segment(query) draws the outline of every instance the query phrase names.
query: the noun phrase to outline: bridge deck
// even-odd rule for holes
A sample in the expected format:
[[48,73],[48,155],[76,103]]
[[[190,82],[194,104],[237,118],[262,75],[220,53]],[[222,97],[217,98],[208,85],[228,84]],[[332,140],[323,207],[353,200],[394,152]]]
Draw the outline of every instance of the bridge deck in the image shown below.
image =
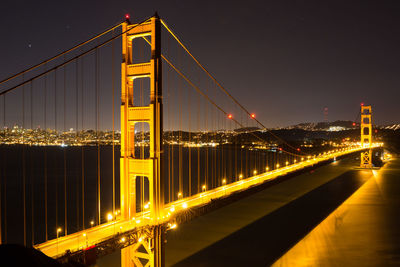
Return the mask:
[[[272,171],[253,176],[246,179],[223,186],[186,198],[170,203],[165,206],[165,218],[160,218],[161,221],[167,221],[176,214],[182,211],[198,206],[205,205],[213,199],[224,197],[235,192],[240,191],[268,180],[274,179],[287,173],[293,172],[315,164],[361,150],[364,148],[350,148],[345,150],[324,155],[295,164]],[[128,231],[151,224],[151,218],[148,217],[148,212],[138,214],[136,218],[131,220],[119,220],[104,224],[52,240],[46,242],[35,246],[38,249],[47,255],[52,257],[56,257],[64,254],[66,250],[73,251],[81,250],[105,240],[112,238],[116,233],[120,233]]]
[[[266,266],[270,264],[295,242],[300,238],[298,234],[309,230],[310,225],[308,221],[304,223],[300,217],[304,215],[304,220],[312,220],[315,214],[307,214],[304,210],[315,210],[312,206],[323,200],[320,195],[324,187],[334,195],[332,199],[345,199],[349,194],[341,195],[345,189],[341,190],[337,183],[341,176],[353,169],[360,162],[350,157],[297,176],[268,188],[262,191],[180,226],[177,230],[168,232],[167,236],[166,257],[167,266],[175,265],[180,266],[221,266],[220,264],[239,266],[250,266],[252,261],[257,266]],[[325,209],[329,212],[329,205],[323,205]],[[351,182],[351,178],[344,178]],[[271,258],[265,260],[266,255]],[[308,227],[300,228],[304,225]]]

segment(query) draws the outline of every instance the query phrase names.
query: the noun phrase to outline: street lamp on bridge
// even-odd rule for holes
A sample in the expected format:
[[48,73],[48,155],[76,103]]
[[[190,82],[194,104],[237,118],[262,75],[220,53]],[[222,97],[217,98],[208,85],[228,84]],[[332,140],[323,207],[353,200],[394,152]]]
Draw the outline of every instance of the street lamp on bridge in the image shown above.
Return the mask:
[[113,217],[112,213],[108,213],[107,215],[107,219],[109,223],[113,218]]
[[62,230],[63,229],[59,228],[57,230],[57,255],[58,253],[58,240],[59,242],[58,238],[59,240],[59,234],[60,234]]

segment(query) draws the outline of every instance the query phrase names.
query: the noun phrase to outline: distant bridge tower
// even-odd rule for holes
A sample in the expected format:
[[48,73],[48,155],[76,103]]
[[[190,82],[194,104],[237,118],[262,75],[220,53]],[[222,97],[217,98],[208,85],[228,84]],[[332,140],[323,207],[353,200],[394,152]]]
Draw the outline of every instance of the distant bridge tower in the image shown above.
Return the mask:
[[[146,231],[138,238],[138,242],[121,250],[121,266],[163,266],[164,258],[164,231],[162,223],[164,199],[164,188],[162,176],[162,160],[161,156],[162,136],[162,94],[161,51],[160,20],[157,14],[148,21],[139,25],[135,25],[125,22],[122,27],[122,47],[123,61],[121,67],[121,155],[120,163],[121,167],[120,172],[121,186],[121,215],[124,220],[134,220],[136,212],[136,178],[141,177],[148,179],[151,223],[150,231]],[[135,134],[134,130],[137,123],[147,123],[150,131],[149,158],[141,159],[135,157]],[[149,62],[134,64],[133,59],[133,39],[138,38],[144,38],[150,35],[151,49],[151,58]],[[134,79],[150,78],[150,104],[146,106],[134,106],[134,91]]]
[[328,121],[328,107],[324,107],[323,112],[324,118],[324,122],[327,123]]
[[369,149],[364,152],[361,152],[361,165],[359,165],[363,168],[372,168],[372,148],[371,150],[372,142],[372,110],[370,105],[366,106],[362,105],[361,108],[361,146]]

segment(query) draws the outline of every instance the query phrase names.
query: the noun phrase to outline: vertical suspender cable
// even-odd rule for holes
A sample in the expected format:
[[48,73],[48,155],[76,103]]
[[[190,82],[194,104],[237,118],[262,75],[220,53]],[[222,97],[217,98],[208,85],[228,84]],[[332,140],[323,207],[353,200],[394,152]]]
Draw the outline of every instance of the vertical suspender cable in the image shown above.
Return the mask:
[[[2,198],[3,194],[2,193],[2,189],[3,171],[4,166],[1,166],[0,171],[0,246],[2,243],[2,209]],[[2,158],[4,158],[4,148],[2,148],[0,147],[2,154]]]
[[[54,73],[54,114],[55,130],[58,135],[57,126],[57,70],[55,70]],[[57,177],[55,177],[55,200],[56,213],[55,215],[56,225],[57,229],[59,227],[58,222],[58,181],[59,178],[57,174]]]
[[[170,70],[168,67],[166,76],[167,82],[167,94],[163,94],[167,96],[167,115],[168,113],[167,121],[168,127],[167,127],[170,132],[169,137],[168,135],[169,142],[166,144],[168,148],[168,202],[172,202],[171,195],[172,190],[171,185],[172,176],[171,173],[172,169],[171,162],[172,161],[171,157],[171,143],[172,137],[171,135],[173,131],[172,130],[170,119],[171,117],[171,113],[170,109],[171,103],[171,98],[170,77]],[[168,55],[169,51],[169,37],[167,40],[167,46],[166,50]]]
[[[23,152],[22,161],[23,167],[22,165],[23,177],[23,209],[24,229],[24,246],[26,246],[26,241],[27,237],[26,232],[26,156],[24,135],[25,129],[25,86],[23,86],[22,89],[22,130],[23,128],[22,137],[22,146]],[[23,81],[24,79],[24,74],[22,77]]]
[[[204,186],[205,184],[205,189],[207,189],[209,184],[208,182],[209,178],[209,148],[207,144],[205,147],[206,148],[205,167],[206,171],[205,178]],[[206,139],[206,143],[210,142],[209,141],[208,126],[208,103],[209,102],[205,101],[205,110],[204,108],[205,114],[205,123]]]
[[211,189],[214,187],[214,148],[210,145],[213,137],[214,135],[214,109],[211,105],[210,112],[210,125],[209,132],[208,136],[210,137],[209,144],[208,146],[210,150],[210,172],[211,170],[210,177],[211,181],[210,182],[210,186],[206,188],[208,189],[206,190]]
[[219,151],[222,146],[223,145],[219,145],[222,141],[220,132],[221,128],[220,121],[220,117],[218,113],[218,111],[216,108],[215,112],[216,110],[216,143],[218,144],[215,149],[216,157],[216,162],[217,166],[216,173],[216,182],[218,187],[220,185],[221,177],[221,172],[223,164],[221,160],[221,151]]
[[[211,163],[210,161],[211,169],[211,184],[209,189],[215,188],[214,187],[214,178],[215,180],[214,173],[215,166],[214,163],[214,149],[211,145],[210,147],[211,153]],[[209,141],[213,141],[212,138],[214,135],[214,107],[211,107],[210,112],[210,117],[211,119],[210,126],[211,140]]]
[[[247,171],[247,147],[244,152],[244,157],[243,154],[243,149],[241,145],[240,146],[240,174],[246,173]],[[240,112],[240,124],[243,125],[243,121],[242,112],[238,111]],[[243,158],[245,158],[245,162],[246,164],[243,169]],[[240,131],[239,135],[239,136],[242,134]],[[238,143],[239,145],[240,143],[240,139]],[[242,176],[245,177],[245,176],[246,175]],[[242,170],[244,169],[245,171]]]
[[[216,187],[218,186],[217,181],[217,148],[218,147],[214,146],[214,182],[214,187]],[[214,134],[214,138],[213,142],[216,143],[217,139],[217,120],[216,115],[217,117],[217,111],[215,107],[213,107],[213,120],[214,128],[213,130]]]
[[[4,185],[4,217],[1,219],[4,220],[4,237],[2,236],[3,241],[4,239],[4,243],[7,243],[7,197],[6,199],[7,193],[7,184],[6,169],[5,169],[7,165],[6,163],[7,159],[4,155],[5,153],[3,149],[3,156],[2,165]],[[6,94],[4,94],[3,97],[3,129],[5,129],[6,125]]]
[[[174,152],[175,144],[172,144],[171,147],[171,191],[171,201],[174,201],[175,199],[175,174],[174,169],[175,171],[174,156]],[[175,140],[175,127],[176,127],[175,123],[174,116],[171,116],[171,122],[172,126],[171,137],[172,140]],[[173,94],[174,94],[176,90],[173,90],[174,88],[172,85],[169,90],[171,96],[172,95],[171,99],[176,99]],[[173,106],[176,107],[176,105]]]
[[[4,160],[1,162],[3,163],[0,170],[0,246],[2,243],[2,209],[2,199],[3,195],[2,190],[2,184],[4,177]],[[5,156],[4,153],[4,149],[2,148],[1,150],[2,154],[2,158],[6,157]],[[5,114],[5,110],[1,110],[3,111],[3,115]],[[3,102],[3,107],[4,109],[5,102]],[[3,100],[5,96],[4,94],[3,98]],[[4,129],[4,125],[3,125],[3,131]],[[4,120],[3,122],[3,123],[4,124]],[[4,117],[2,118],[4,119]]]
[[[222,155],[220,149],[222,149],[222,145],[220,146],[218,146],[218,150],[216,150],[216,159],[217,165],[218,167],[216,171],[217,173],[217,186],[220,186],[221,184],[221,172],[223,165],[221,158]],[[217,114],[216,121],[216,142],[217,140],[218,144],[221,144],[222,140],[220,139],[220,135],[219,131],[221,128],[220,121],[220,117],[218,113],[218,112],[215,113]]]
[[214,167],[213,152],[214,148],[210,145],[213,137],[213,108],[212,105],[209,111],[210,116],[210,120],[209,124],[210,124],[208,131],[209,132],[208,135],[210,138],[207,146],[209,147],[210,153],[210,161],[209,159],[210,168],[209,168],[211,172],[210,175],[210,183],[207,187],[206,189],[212,189],[214,185]]
[[[141,151],[141,159],[145,159],[146,158],[145,149],[145,145],[144,147],[146,137],[145,136],[145,123],[141,123],[140,126],[141,126],[141,130],[142,138],[141,136],[142,144],[144,144],[140,147]],[[142,198],[141,199],[141,205],[143,211],[143,208],[146,204],[145,191],[146,193],[145,180],[146,180],[144,176],[142,176],[141,179],[141,190],[142,188],[141,194]],[[144,106],[144,88],[143,79],[139,79],[140,84],[139,95],[139,100],[140,106]],[[144,52],[140,52],[141,57],[144,58],[143,53]],[[143,51],[143,49],[142,49],[138,51]],[[144,165],[144,160],[143,163]]]
[[[81,147],[81,180],[82,186],[81,184],[82,196],[82,229],[85,229],[85,201],[84,192],[85,188],[84,163],[84,144],[82,144]],[[81,122],[81,131],[83,136],[84,134],[84,130],[83,126],[84,122],[84,97],[83,93],[84,87],[84,78],[83,76],[84,72],[83,67],[84,69],[84,59],[82,56],[81,61],[81,117],[82,115]]]
[[[3,174],[2,170],[3,171],[4,166],[1,166],[0,173],[0,246],[2,243],[2,209],[2,195],[3,197],[2,190]],[[3,159],[4,157],[4,150],[5,149],[1,148],[2,156]]]
[[97,72],[96,76],[97,82],[96,80],[97,86],[96,88],[97,92],[97,100],[96,98],[97,104],[96,102],[97,108],[97,144],[98,150],[97,148],[98,174],[98,193],[99,213],[99,218],[101,218],[101,168],[101,159],[100,157],[101,153],[100,134],[99,136],[100,128],[100,79],[100,70],[99,51],[97,48],[97,68],[96,66]]
[[[169,69],[168,67],[166,74],[167,85],[167,89],[168,91],[163,95],[167,96],[167,128],[170,132],[170,134],[168,137],[168,141],[171,141],[171,133],[172,131],[170,121],[171,114],[170,111],[170,93],[171,95],[170,84]],[[171,146],[170,142],[169,142],[165,145],[168,147],[168,202],[171,202]],[[169,50],[169,39],[167,39],[167,54]]]
[[95,52],[95,91],[96,97],[95,95],[95,100],[96,120],[96,129],[97,151],[97,190],[98,212],[98,224],[102,223],[101,222],[101,214],[100,191],[101,187],[100,182],[100,153],[99,132],[99,90],[98,86],[99,86],[98,82],[99,76],[98,78],[99,72],[98,53],[98,49],[96,49]]
[[[200,146],[198,146],[197,149],[197,193],[198,193],[202,192],[200,190]],[[201,100],[200,97],[197,97],[197,121],[197,133],[200,138],[201,133],[200,128],[200,111],[201,103],[200,105]],[[199,143],[199,141],[201,140],[197,139]]]
[[[183,169],[182,162],[182,90],[181,85],[182,87],[181,79],[179,79],[178,92],[178,98],[179,118],[179,125],[178,136],[179,134],[178,141],[178,160],[179,183],[179,189],[178,194],[183,194],[183,173],[182,167]],[[181,53],[179,53],[179,62],[181,62]]]
[[[226,179],[226,183],[228,183],[228,180],[225,173],[226,163],[224,160],[225,159],[224,154],[224,142],[223,142],[225,137],[223,133],[221,133],[221,139],[220,139],[222,144],[221,145],[221,177],[222,179]],[[221,120],[221,128],[223,131],[227,131],[226,127],[225,126],[225,122],[224,118],[220,117],[217,118],[220,120]]]
[[[47,196],[48,198],[47,190],[48,192],[47,183],[47,174],[48,176],[47,169],[47,145],[44,149],[44,167],[45,197],[45,239],[47,242],[48,238],[48,207],[47,203],[48,201]],[[45,81],[44,90],[44,128],[43,130],[45,131],[44,134],[46,137],[46,146],[47,144],[47,139],[48,141],[47,134],[47,75],[44,76]],[[45,64],[45,68],[46,70],[46,66]]]
[[[66,149],[64,146],[63,150],[64,168],[64,223],[65,230],[64,232],[66,236],[68,233],[67,214],[68,214],[67,209],[67,170],[66,153]],[[64,78],[63,81],[63,129],[64,133],[63,134],[65,139],[66,127],[66,66],[64,66],[63,71]],[[64,57],[64,63],[65,61],[65,55]]]
[[[76,117],[75,126],[75,137],[77,141],[78,139],[78,88],[79,90],[78,75],[79,71],[78,66],[79,68],[78,61],[80,59],[76,59],[75,64],[75,89],[75,113]],[[80,219],[79,218],[80,213],[79,192],[79,182],[78,175],[76,175],[76,220],[77,224],[76,225],[78,230],[80,229],[79,224]]]
[[191,144],[190,146],[191,140],[191,107],[190,90],[188,90],[188,99],[187,106],[189,110],[188,111],[188,130],[189,134],[188,139],[189,144],[188,153],[188,164],[189,168],[188,173],[189,175],[188,196],[191,196],[192,179],[191,166]]
[[[175,190],[174,185],[176,184],[174,183],[175,177],[174,173],[175,175],[174,169],[175,171],[174,160],[174,144],[172,144],[171,147],[171,167],[172,165],[171,172],[171,201],[173,201],[175,200],[175,196],[174,192]],[[174,129],[171,129],[171,140],[175,140],[175,133]],[[172,120],[172,128],[174,128],[175,124],[174,126],[173,116],[171,116]],[[170,87],[170,93],[172,96],[173,91],[173,87]],[[171,97],[171,99],[176,99],[173,97]]]
[[[145,152],[145,148],[144,144],[145,140],[145,130],[144,128],[145,124],[143,123],[141,123],[142,142],[143,144],[141,147],[142,152],[141,150],[142,155],[141,158],[144,159],[146,158]],[[142,193],[141,191],[142,200],[141,204],[143,208],[145,204],[146,206],[145,199],[145,177],[143,176],[140,178],[142,179],[141,183]],[[140,106],[143,106],[144,104],[144,96],[143,79],[141,79],[140,82]],[[143,55],[143,52],[140,54]]]
[[[32,223],[31,230],[32,228],[31,235],[32,233],[31,242],[32,246],[34,245],[35,241],[35,230],[34,225],[35,227],[34,220],[34,181],[33,170],[32,155],[31,157],[31,225]],[[32,131],[33,129],[33,97],[32,93],[33,89],[33,80],[30,84],[30,116],[31,114],[30,123],[31,124],[30,127]]]
[[33,81],[31,81],[30,84],[30,127],[32,131],[33,129]]
[[[113,210],[113,214],[115,214],[115,141],[114,143],[115,137],[115,86],[114,88],[115,80],[115,73],[114,52],[114,42],[113,40],[111,44],[112,48],[112,63],[111,61],[112,67],[112,173],[112,194]],[[114,31],[113,29],[112,34],[114,37]]]
[[[249,147],[245,147],[243,150],[241,143],[242,137],[246,135],[246,132],[244,132],[240,137],[239,143],[241,151],[241,167],[242,165],[242,160],[243,158],[242,153],[244,149],[244,161],[245,159],[244,167],[244,171],[242,167],[241,169],[241,173],[243,176],[243,178],[247,178],[250,170],[250,167],[248,163],[249,162],[249,158],[251,155],[249,152]],[[240,121],[241,125],[244,125],[243,118],[243,111],[242,113],[239,109],[240,115]]]
[[[238,178],[238,173],[237,169],[239,168],[237,168],[238,162],[237,149],[238,141],[238,137],[239,133],[234,133],[235,137],[234,150],[235,157],[234,155],[235,172],[235,180],[239,179]],[[234,132],[234,129],[233,130]]]
[[7,163],[7,158],[5,157],[4,156],[3,165],[4,163],[3,168],[4,186],[4,243],[7,243],[7,234],[8,230],[7,217],[7,180],[7,173],[5,167],[6,169]]
[[6,94],[4,94],[3,97],[3,130],[5,126],[6,117],[5,113],[6,115]]
[[[97,103],[97,65],[97,58],[98,60],[97,53],[98,53],[97,49],[95,49],[94,60],[95,61],[94,66],[95,67],[94,74],[95,75],[94,79],[95,85],[94,90],[95,98],[94,96],[95,114],[95,131],[96,141],[97,151],[98,149],[98,131],[97,122],[98,124],[97,117],[97,108],[98,110]],[[96,201],[97,211],[96,210],[97,223],[99,226],[100,222],[99,202],[98,187],[98,163],[99,165],[97,154],[96,155]]]

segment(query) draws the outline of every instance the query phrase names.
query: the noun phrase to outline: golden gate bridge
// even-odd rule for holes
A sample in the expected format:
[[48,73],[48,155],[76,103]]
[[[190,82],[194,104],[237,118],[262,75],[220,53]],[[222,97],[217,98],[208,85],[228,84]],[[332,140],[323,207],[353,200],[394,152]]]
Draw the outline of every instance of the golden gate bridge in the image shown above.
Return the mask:
[[[126,20],[63,52],[0,82],[2,102],[3,141],[1,173],[1,243],[14,242],[12,232],[24,233],[19,243],[36,248],[51,257],[64,261],[73,259],[89,265],[91,257],[100,257],[121,248],[121,266],[163,266],[165,233],[182,223],[207,212],[220,200],[224,200],[280,177],[356,152],[361,152],[361,167],[372,168],[372,148],[382,144],[372,142],[371,106],[361,106],[361,142],[348,141],[336,144],[328,150],[312,151],[286,141],[270,130],[220,83],[189,50],[167,24],[157,14],[133,25],[127,15]],[[18,150],[17,163],[8,152],[11,146]],[[22,223],[12,225],[16,218],[21,218]],[[12,190],[16,193],[11,196],[6,194]],[[122,63],[117,60],[122,53]]]

